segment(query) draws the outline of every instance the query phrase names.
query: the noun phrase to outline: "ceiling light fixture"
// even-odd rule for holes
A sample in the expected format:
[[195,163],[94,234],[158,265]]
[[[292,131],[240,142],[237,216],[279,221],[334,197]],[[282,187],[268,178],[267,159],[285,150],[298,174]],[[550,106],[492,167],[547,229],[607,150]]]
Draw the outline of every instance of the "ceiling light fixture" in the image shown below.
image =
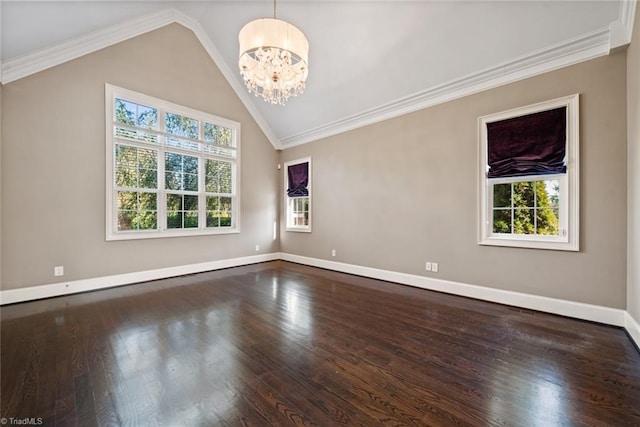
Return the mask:
[[241,30],[239,34],[240,53],[239,58],[239,68],[249,92],[262,97],[266,102],[283,105],[288,98],[304,92],[308,71],[308,42],[304,34],[294,25],[276,18],[276,1],[274,0],[274,11],[273,18],[260,18],[247,23]]

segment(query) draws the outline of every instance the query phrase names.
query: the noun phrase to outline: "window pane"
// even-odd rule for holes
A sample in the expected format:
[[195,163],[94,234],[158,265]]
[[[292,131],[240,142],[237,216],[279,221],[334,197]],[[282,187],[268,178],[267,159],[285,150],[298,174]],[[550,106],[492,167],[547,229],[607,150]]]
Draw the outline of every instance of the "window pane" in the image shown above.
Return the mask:
[[189,211],[197,211],[198,209],[198,196],[192,195],[185,195],[184,198],[184,210]]
[[288,224],[292,226],[309,226],[309,197],[295,197],[293,198],[289,198],[288,211]]
[[151,129],[157,129],[158,121],[158,116],[157,109],[140,105],[138,105],[137,116],[137,126],[142,128]]
[[137,181],[137,172],[135,168],[127,167],[123,167],[117,166],[115,173],[115,185],[118,187],[136,187]]
[[236,151],[232,149],[229,149],[214,145],[204,144],[203,147],[203,151],[206,153],[215,155],[223,157],[234,158],[236,157]]
[[[143,105],[120,99],[115,99],[115,122],[122,125],[140,127],[140,128],[157,130],[157,110]],[[157,143],[157,134],[140,130],[124,128],[119,126],[114,126],[114,135],[121,138],[125,138],[154,143]]]
[[[157,188],[157,153],[155,150],[145,149],[117,144],[115,152],[116,159],[115,174],[115,185],[120,187]],[[142,167],[147,165],[147,169]]]
[[514,210],[513,231],[514,234],[535,234],[535,209],[520,208]]
[[115,122],[131,126],[135,125],[136,119],[136,104],[120,99],[115,99]]
[[171,229],[180,228],[182,228],[182,212],[167,212],[167,227]]
[[217,192],[231,194],[232,192],[232,166],[231,162],[212,160],[207,160],[206,165],[205,190],[209,192]]
[[126,210],[137,211],[138,207],[137,192],[133,192],[119,191],[117,194],[118,204],[117,202],[118,210]]
[[513,184],[513,204],[515,208],[522,207],[535,207],[535,201],[534,182],[517,182]]
[[182,174],[178,172],[165,172],[165,188],[168,190],[182,190],[182,183],[183,181]]
[[139,198],[139,209],[142,211],[157,211],[157,195],[154,193],[148,193],[140,193]]
[[118,211],[118,223],[117,227],[119,231],[125,231],[134,229],[135,222],[136,212],[128,211]]
[[124,166],[137,167],[137,148],[125,145],[117,144],[115,151],[115,162],[117,166]]
[[493,233],[511,233],[511,209],[497,209],[493,211]]
[[232,198],[224,197],[208,196],[206,201],[207,209],[207,227],[230,227],[232,223]]
[[183,189],[187,191],[198,191],[198,178],[197,174],[188,174],[184,173],[183,176],[184,181],[183,185]]
[[220,187],[219,192],[221,193],[232,194],[232,166],[230,162],[219,162],[220,166],[219,174],[220,178]]
[[141,188],[157,189],[157,170],[143,169],[139,171],[138,178],[138,186]]
[[118,215],[118,230],[156,229],[157,229],[157,196],[155,193],[137,192],[128,192],[122,191],[117,193]]
[[199,151],[200,146],[197,142],[185,139],[169,137],[166,137],[166,145],[171,147],[175,147],[195,151]]
[[176,211],[183,210],[183,200],[181,195],[171,194],[167,194],[167,210],[170,211]]
[[219,210],[219,197],[211,197],[211,196],[206,198],[206,203],[208,212],[209,211],[215,211]]
[[157,143],[158,139],[158,135],[154,133],[142,131],[142,130],[129,129],[117,126],[114,126],[114,134],[117,138],[134,140],[146,142],[151,143]]
[[139,217],[139,228],[142,230],[146,230],[157,229],[157,211],[141,211]]
[[[197,157],[182,155],[175,153],[167,152],[165,155],[165,187],[169,190],[177,190],[198,191],[198,161]],[[195,172],[193,173],[184,173],[185,170]]]
[[207,215],[207,227],[219,227],[220,223],[220,219],[219,214],[218,212],[208,212]]
[[538,181],[536,190],[538,199],[537,204],[538,207],[552,207],[559,208],[560,188],[560,184],[559,180],[546,180],[544,181]]
[[138,148],[137,159],[137,163],[139,168],[152,169],[157,169],[157,153],[155,150]]
[[166,132],[175,135],[194,139],[198,139],[198,120],[172,113],[166,113],[165,118],[165,122]]
[[184,217],[184,228],[197,228],[198,226],[198,212],[185,212]]
[[220,197],[220,210],[223,211],[231,211],[232,209],[232,199],[229,197]]
[[510,182],[505,184],[497,184],[493,185],[493,207],[511,207],[511,186]]
[[204,123],[204,141],[211,142],[220,145],[233,146],[232,135],[232,131],[231,129],[209,123]]
[[537,224],[537,234],[542,235],[559,235],[559,230],[558,209],[538,209],[536,218]]
[[219,192],[219,161],[207,159],[205,165],[206,174],[205,179],[205,191],[215,193]]
[[183,161],[183,171],[186,173],[196,173],[197,175],[198,169],[198,158],[196,157],[188,156],[184,156]]
[[177,154],[168,152],[169,153],[165,153],[165,171],[179,172],[182,171],[182,155]]

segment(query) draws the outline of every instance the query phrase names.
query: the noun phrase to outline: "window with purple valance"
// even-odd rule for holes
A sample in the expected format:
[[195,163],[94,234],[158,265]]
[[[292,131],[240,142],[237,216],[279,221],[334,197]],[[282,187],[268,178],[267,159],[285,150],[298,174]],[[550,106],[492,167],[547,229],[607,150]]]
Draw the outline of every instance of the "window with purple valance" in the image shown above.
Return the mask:
[[288,167],[288,180],[287,195],[290,197],[305,197],[309,195],[308,189],[309,175],[309,162],[305,162],[289,166]]
[[519,176],[557,174],[566,172],[566,146],[567,142],[566,107],[562,107],[494,122],[487,124],[488,178],[511,177]]

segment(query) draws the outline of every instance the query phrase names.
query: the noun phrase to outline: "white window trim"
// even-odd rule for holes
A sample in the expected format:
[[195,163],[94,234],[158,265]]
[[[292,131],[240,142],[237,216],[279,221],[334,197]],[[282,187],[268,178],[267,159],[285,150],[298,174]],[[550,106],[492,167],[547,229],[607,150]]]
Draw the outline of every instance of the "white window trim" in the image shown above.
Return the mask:
[[[312,199],[312,185],[313,181],[312,174],[312,161],[311,157],[307,157],[298,159],[285,162],[283,167],[284,175],[284,186],[283,190],[284,197],[285,231],[312,233],[312,207],[313,206]],[[288,167],[297,164],[304,163],[308,161],[308,177],[309,181],[308,185],[309,211],[309,221],[307,226],[295,226],[289,225],[289,197],[287,196],[288,184]]]
[[[212,235],[240,233],[241,203],[240,197],[241,179],[241,126],[239,122],[234,121],[156,98],[109,84],[105,84],[106,162],[106,210],[105,214],[106,224],[106,241],[178,237]],[[232,214],[232,227],[206,228],[206,221],[202,221],[202,214],[204,203],[201,196],[199,203],[200,227],[191,229],[167,229],[166,224],[166,219],[160,217],[166,198],[166,191],[158,191],[158,230],[117,231],[116,223],[117,215],[114,208],[114,179],[115,165],[114,152],[115,144],[113,131],[115,112],[115,98],[119,98],[197,119],[204,119],[209,122],[229,128],[234,130],[236,156],[232,164],[232,191],[231,196],[234,200]],[[164,161],[159,155],[158,164],[158,179],[164,180]],[[202,153],[171,147],[168,151],[197,156]],[[199,170],[204,171],[202,158],[199,158]],[[159,114],[159,126],[165,121]],[[231,160],[220,156],[220,160]],[[203,183],[201,181],[198,188],[202,188]],[[199,174],[199,180],[202,181],[202,175]],[[199,190],[198,195],[205,194]],[[200,133],[204,131],[201,126]],[[159,143],[157,149],[161,148]]]
[[[479,232],[478,241],[480,245],[485,245],[543,249],[573,251],[579,251],[579,93],[560,98],[481,117],[478,119],[479,137],[479,169],[478,173],[479,183]],[[567,173],[562,175],[529,176],[499,179],[495,178],[487,179],[487,123],[498,121],[556,108],[567,106]],[[493,233],[492,216],[493,196],[489,186],[496,183],[517,182],[537,179],[559,179],[561,188],[560,207],[560,224],[566,224],[566,228],[557,236],[525,235],[513,235]]]

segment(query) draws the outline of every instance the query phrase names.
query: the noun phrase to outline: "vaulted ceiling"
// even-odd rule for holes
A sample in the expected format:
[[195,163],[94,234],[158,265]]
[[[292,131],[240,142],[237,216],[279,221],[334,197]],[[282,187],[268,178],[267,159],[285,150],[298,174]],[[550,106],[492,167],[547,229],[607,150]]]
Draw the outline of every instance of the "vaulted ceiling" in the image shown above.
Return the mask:
[[499,85],[600,56],[629,43],[636,3],[628,1],[411,1],[395,0],[379,1],[279,0],[277,6],[277,18],[291,22],[304,32],[310,42],[309,75],[305,94],[289,100],[285,107],[268,104],[246,92],[238,68],[238,33],[244,24],[256,18],[273,16],[272,1],[112,1],[0,1],[2,83],[6,83],[175,21],[193,30],[275,147],[287,148]]

